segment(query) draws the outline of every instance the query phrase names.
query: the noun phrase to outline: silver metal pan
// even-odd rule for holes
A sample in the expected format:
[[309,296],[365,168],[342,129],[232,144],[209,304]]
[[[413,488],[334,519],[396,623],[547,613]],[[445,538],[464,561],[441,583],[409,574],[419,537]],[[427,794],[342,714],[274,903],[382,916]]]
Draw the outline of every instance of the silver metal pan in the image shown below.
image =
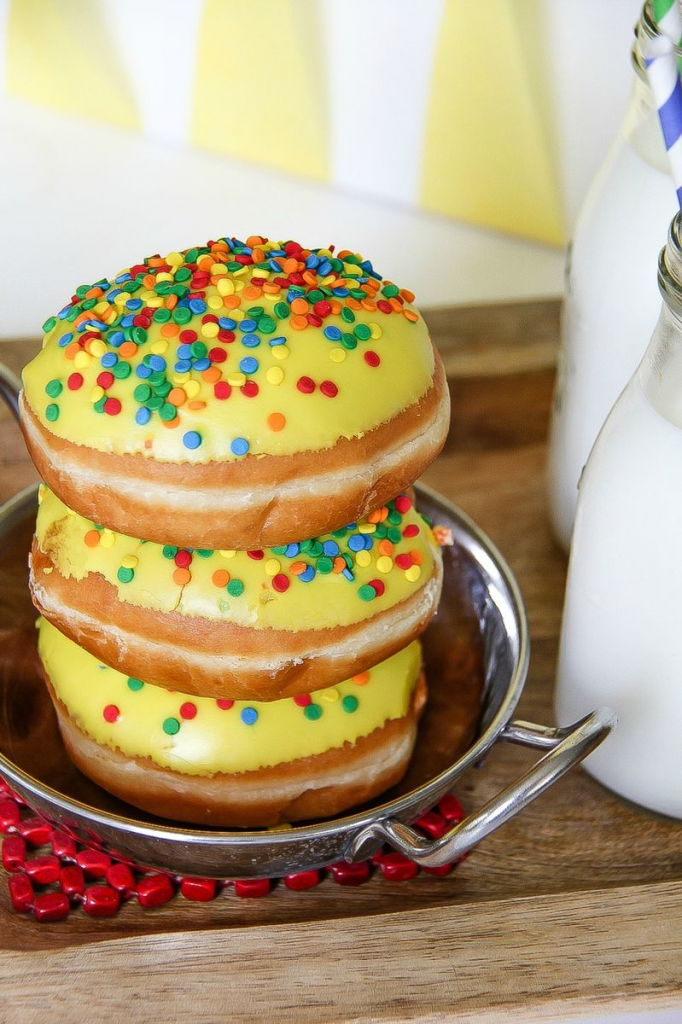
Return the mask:
[[[457,858],[528,805],[597,746],[617,723],[613,711],[601,708],[569,728],[560,729],[518,721],[513,718],[525,682],[529,657],[528,627],[522,598],[510,569],[493,544],[466,515],[430,489],[417,484],[417,503],[423,514],[452,529],[455,545],[445,549],[445,584],[441,610],[424,639],[429,685],[439,710],[443,734],[447,734],[447,717],[459,698],[456,686],[449,693],[446,668],[451,644],[462,642],[461,622],[470,624],[472,645],[479,651],[481,676],[479,725],[476,739],[459,758],[421,756],[421,763],[437,768],[426,778],[411,770],[403,787],[386,795],[385,800],[338,819],[278,830],[246,831],[197,830],[155,819],[111,798],[66,765],[48,698],[34,675],[6,669],[0,673],[0,776],[40,814],[81,841],[103,848],[137,864],[181,874],[231,878],[273,877],[346,859],[353,861],[368,857],[386,842],[424,866],[439,866]],[[438,840],[425,839],[409,825],[450,791],[463,773],[481,761],[496,742],[513,742],[545,752],[525,775]],[[24,588],[26,555],[37,502],[35,487],[30,487],[0,508],[0,595],[12,591],[19,594],[20,617],[29,622],[32,614]],[[15,412],[18,381],[0,366],[0,395]],[[420,733],[414,763],[420,762],[420,744],[432,743]],[[21,714],[27,703],[32,703],[32,714]],[[28,630],[24,646],[33,646]]]

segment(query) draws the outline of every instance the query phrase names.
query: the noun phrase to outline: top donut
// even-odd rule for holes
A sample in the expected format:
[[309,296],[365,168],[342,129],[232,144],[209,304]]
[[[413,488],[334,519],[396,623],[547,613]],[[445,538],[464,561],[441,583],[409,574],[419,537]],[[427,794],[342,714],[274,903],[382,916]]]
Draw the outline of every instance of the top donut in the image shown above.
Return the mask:
[[42,477],[70,508],[110,529],[161,543],[242,549],[283,544],[355,521],[411,484],[438,454],[448,429],[449,401],[442,365],[410,292],[380,278],[369,261],[351,252],[304,248],[296,242],[274,242],[254,235],[243,242],[226,237],[189,250],[151,257],[113,276],[79,288],[59,313],[45,321],[43,349],[23,371],[22,423],[29,450]]

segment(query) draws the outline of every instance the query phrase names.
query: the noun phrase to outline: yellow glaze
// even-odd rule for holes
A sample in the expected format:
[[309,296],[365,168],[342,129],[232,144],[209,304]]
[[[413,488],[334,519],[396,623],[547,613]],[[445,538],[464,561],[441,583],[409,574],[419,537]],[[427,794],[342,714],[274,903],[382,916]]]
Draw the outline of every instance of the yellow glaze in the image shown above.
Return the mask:
[[289,698],[270,703],[217,701],[207,698],[190,697],[137,681],[105,666],[41,618],[39,622],[39,654],[56,695],[80,729],[98,742],[131,757],[150,757],[158,766],[194,776],[244,772],[287,762],[351,744],[392,720],[407,715],[421,666],[421,650],[418,640],[362,675],[311,695],[308,706],[300,706],[310,698]]
[[[156,322],[155,315],[174,316],[190,296],[181,297],[171,311],[166,305],[178,297],[164,293],[169,286],[188,291],[186,254],[172,253],[132,276],[138,290],[126,292],[126,281],[100,281],[86,292],[92,297],[69,305],[47,321],[42,352],[24,368],[25,398],[42,424],[56,436],[104,453],[138,453],[160,461],[201,463],[235,460],[246,456],[283,455],[332,447],[339,439],[359,437],[421,399],[432,384],[435,357],[423,319],[414,311],[410,294],[363,272],[350,253],[338,262],[339,270],[322,276],[306,268],[307,249],[294,259],[272,256],[282,243],[263,243],[256,251],[262,266],[228,270],[233,254],[206,248],[191,253],[207,275],[198,301],[205,307],[187,322]],[[203,361],[190,354],[191,368],[176,370],[183,333],[190,331],[208,351]],[[315,296],[330,293],[321,300],[334,307],[317,327],[293,311],[300,300],[314,316]],[[167,408],[150,410],[147,424],[135,420],[149,398],[134,397],[144,383],[152,389],[151,400],[163,399]],[[288,279],[288,274],[271,268],[271,263],[288,267],[294,280],[308,273],[304,297],[277,283]],[[138,377],[144,359],[165,362],[154,381]],[[337,330],[353,348],[324,336],[328,329]],[[101,384],[102,374],[116,374],[121,368],[130,375]],[[130,322],[146,312],[152,320],[141,329]],[[363,295],[365,302],[333,293],[351,289]],[[311,394],[298,388],[302,377],[315,384]],[[234,325],[224,329],[207,316]],[[230,389],[229,398],[217,397],[220,389]],[[312,257],[329,261],[325,249]],[[216,349],[218,361],[204,367]],[[72,390],[74,377],[83,381]],[[119,369],[108,364],[116,357]],[[240,324],[256,324],[245,331]]]
[[[257,560],[244,551],[180,551],[180,561],[189,562],[187,567],[176,565],[178,549],[138,540],[107,530],[97,530],[92,523],[70,510],[42,484],[36,531],[38,543],[64,577],[82,580],[90,573],[98,573],[117,588],[119,599],[135,606],[231,622],[237,625],[298,631],[348,625],[362,621],[393,607],[419,590],[432,575],[435,560],[442,557],[431,528],[403,495],[355,526],[318,539],[310,552],[295,544],[282,549],[266,549]],[[345,576],[342,571],[324,571],[345,553],[353,565]],[[324,560],[324,544],[339,548],[339,554]],[[306,583],[299,573],[303,565],[314,577]],[[353,550],[362,538],[372,549]],[[381,594],[369,584],[378,581],[385,589]],[[391,531],[395,544],[380,535]]]

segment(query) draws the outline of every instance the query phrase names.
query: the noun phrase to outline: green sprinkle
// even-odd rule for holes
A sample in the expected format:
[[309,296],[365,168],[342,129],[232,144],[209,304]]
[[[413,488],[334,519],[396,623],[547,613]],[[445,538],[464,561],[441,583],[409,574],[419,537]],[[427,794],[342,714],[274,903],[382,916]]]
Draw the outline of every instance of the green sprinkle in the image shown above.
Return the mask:
[[56,398],[60,395],[63,390],[63,384],[57,379],[51,379],[45,387],[45,392],[49,397]]
[[168,717],[163,723],[163,731],[168,735],[175,735],[179,732],[180,728],[180,723],[176,718]]
[[136,401],[140,403],[146,402],[152,396],[152,391],[148,384],[140,384],[134,389],[133,396]]
[[54,403],[50,403],[46,408],[45,413],[47,420],[51,422],[55,422],[59,418],[60,412],[58,405]]
[[156,395],[165,398],[171,392],[172,386],[170,382],[166,380],[154,386],[154,391]]
[[387,298],[391,298],[399,296],[399,291],[398,287],[394,284],[388,284],[382,288],[382,294]]
[[[324,293],[318,289],[314,289],[309,292],[307,297],[309,302],[313,304],[324,299]],[[365,294],[363,292],[363,298],[366,298]]]
[[233,597],[238,597],[242,595],[244,591],[244,585],[242,581],[237,579],[231,579],[226,587],[228,594]]
[[206,558],[210,557],[213,553],[213,549],[196,549],[196,554],[202,558]]
[[[188,250],[185,254],[184,259],[186,264],[191,264],[196,262],[199,252],[198,248],[195,247]],[[178,275],[179,271],[176,274],[176,279]]]
[[341,315],[342,319],[348,323],[354,323],[356,318],[354,313],[348,306],[344,306],[341,311]]
[[169,545],[165,545],[162,550],[163,556],[167,559],[174,559],[178,552],[178,548],[174,546]]
[[147,331],[145,328],[138,326],[133,326],[131,333],[131,340],[139,345],[144,344],[147,340]]
[[349,350],[354,350],[357,346],[357,340],[353,335],[348,333],[344,333],[341,339],[341,343],[343,347]]
[[247,316],[254,319],[258,319],[263,316],[264,312],[264,306],[253,306],[247,309]]
[[376,593],[372,586],[364,585],[359,588],[358,593],[359,598],[366,602],[374,600]]
[[393,543],[396,544],[400,542],[402,538],[402,535],[400,530],[393,526],[390,526],[387,531],[387,539]]
[[159,416],[163,421],[170,422],[176,418],[177,414],[176,407],[169,403],[164,403],[159,410]]
[[333,570],[333,562],[331,558],[324,556],[318,559],[316,564],[316,568],[319,573],[324,574],[330,574]]
[[107,399],[105,394],[104,396],[94,403],[93,408],[97,413],[104,414],[104,407]]
[[144,682],[138,679],[132,677],[128,677],[127,684],[131,691],[136,692],[140,691],[144,686]]
[[341,705],[344,711],[348,713],[352,713],[356,711],[358,707],[359,703],[358,699],[353,695],[347,695],[341,700]]
[[205,343],[197,340],[191,344],[190,349],[192,356],[198,359],[202,359],[206,357],[208,349]]
[[[181,267],[176,271],[175,278],[175,282],[181,282],[186,281],[190,279],[192,275],[190,270],[185,267]],[[170,319],[170,312],[169,317]]]
[[364,324],[358,324],[354,327],[353,332],[355,336],[358,340],[365,341],[371,339],[371,330],[368,325]]
[[111,370],[114,377],[118,379],[125,379],[130,376],[131,370],[131,364],[121,360],[113,366]]
[[163,397],[155,395],[149,399],[147,403],[147,407],[152,411],[157,411],[161,409],[165,403]]
[[154,322],[160,323],[164,323],[168,322],[171,318],[171,312],[167,309],[162,307],[155,310],[152,318]]
[[83,301],[82,306],[83,310],[89,310],[93,308],[96,304],[98,300],[94,298],[90,298]]
[[313,703],[311,703],[304,708],[304,714],[306,718],[312,721],[318,720],[322,715],[322,709],[320,705]]
[[179,324],[187,324],[192,318],[192,311],[187,307],[178,306],[173,311],[172,316],[174,321]]
[[258,329],[260,333],[267,334],[273,333],[276,329],[276,323],[270,316],[261,316],[258,322]]
[[396,510],[390,510],[386,520],[393,525],[400,525],[402,521],[402,517],[400,513]]
[[134,578],[134,570],[124,567],[120,567],[117,572],[117,577],[120,582],[124,584],[130,583]]
[[290,316],[290,309],[287,303],[280,301],[274,305],[273,311],[276,317],[281,320],[286,319]]
[[287,549],[287,546],[277,546],[279,547],[274,547],[272,550],[274,554],[279,555],[284,555]]

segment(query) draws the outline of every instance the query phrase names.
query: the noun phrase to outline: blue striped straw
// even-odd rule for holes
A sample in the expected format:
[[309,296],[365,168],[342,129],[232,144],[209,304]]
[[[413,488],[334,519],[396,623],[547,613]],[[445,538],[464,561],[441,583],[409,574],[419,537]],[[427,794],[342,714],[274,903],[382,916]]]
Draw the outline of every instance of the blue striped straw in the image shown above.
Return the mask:
[[652,0],[652,6],[654,19],[659,30],[678,46],[682,39],[682,14],[678,0]]
[[657,108],[673,180],[677,192],[678,204],[682,210],[682,85],[679,78],[675,46],[667,36],[661,35],[647,42],[644,57],[649,81]]

